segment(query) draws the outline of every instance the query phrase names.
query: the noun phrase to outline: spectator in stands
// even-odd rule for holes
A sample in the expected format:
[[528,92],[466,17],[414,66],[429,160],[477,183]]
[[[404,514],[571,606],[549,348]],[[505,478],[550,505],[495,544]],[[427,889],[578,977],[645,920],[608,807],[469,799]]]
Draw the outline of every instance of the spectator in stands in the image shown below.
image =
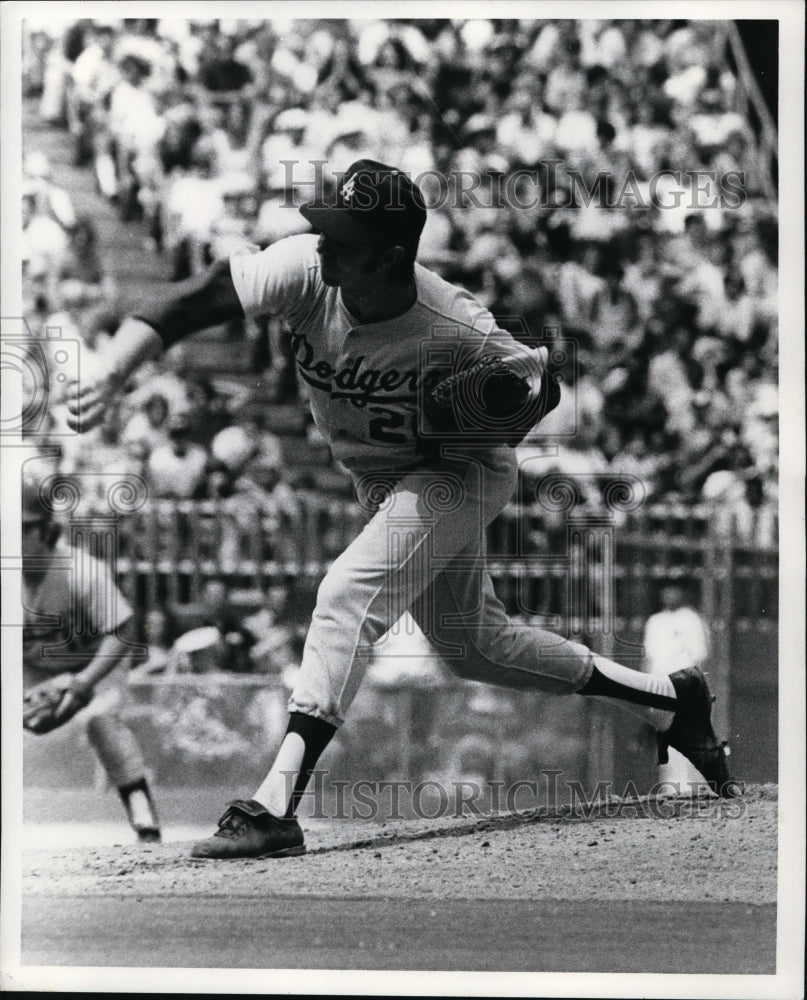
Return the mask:
[[140,161],[139,188],[138,198],[144,214],[144,220],[149,232],[147,246],[162,252],[165,248],[164,243],[165,227],[169,221],[165,214],[165,191],[169,184],[168,178],[172,174],[186,174],[192,170],[197,143],[204,132],[197,109],[191,99],[179,99],[163,112],[164,129],[154,151],[155,155],[153,159],[142,157]]
[[654,355],[650,360],[647,386],[649,392],[663,403],[667,413],[667,428],[683,435],[692,431],[695,421],[693,407],[693,391],[687,368],[687,362],[690,356],[691,338],[690,331],[681,325],[670,330],[668,340],[670,347],[666,350]]
[[223,203],[217,180],[213,173],[213,162],[210,155],[197,142],[191,157],[191,170],[186,173],[177,169],[169,176],[162,198],[160,213],[162,220],[162,239],[165,250],[172,257],[171,280],[181,280],[202,270],[208,261],[207,251],[216,219],[223,213]]
[[[46,86],[48,52],[56,51],[60,64],[65,61],[58,45],[54,45],[54,38],[50,37],[44,24],[39,24],[35,17],[26,24],[27,30],[23,36],[22,43],[22,89],[23,97],[42,97]],[[55,109],[53,99],[50,94],[47,101],[40,101],[39,112],[43,119],[55,123],[60,122],[63,109],[60,101],[55,102]]]
[[242,147],[240,132],[242,128],[240,117],[242,113],[240,101],[229,104],[211,103],[198,108],[197,112],[202,126],[202,134],[197,143],[198,151],[205,157],[209,159],[211,172],[214,177],[220,177],[232,172],[241,173],[245,171],[247,166],[247,154]]
[[[88,286],[95,286],[100,289],[104,282],[105,276],[98,249],[95,225],[89,217],[81,216],[69,229],[69,243],[59,263],[58,272],[58,280],[74,280]],[[103,289],[103,294],[111,297],[114,287],[107,284]]]
[[280,675],[299,666],[299,655],[295,647],[295,630],[288,617],[289,589],[287,585],[279,583],[268,588],[261,605],[254,613],[244,619],[244,625],[257,640],[250,651],[253,668],[256,672]]
[[249,465],[258,460],[263,463],[267,463],[277,470],[281,470],[284,462],[283,455],[283,449],[279,437],[267,428],[267,418],[261,410],[253,407],[249,412],[240,414],[238,418],[238,422],[252,444],[252,449],[245,464]]
[[167,427],[169,443],[156,448],[149,457],[146,469],[149,485],[155,498],[191,499],[203,494],[208,458],[206,450],[191,442],[191,425],[187,412],[171,413]]
[[48,296],[50,302],[64,306],[68,288],[73,299],[80,296],[82,309],[79,319],[80,332],[83,340],[90,346],[95,346],[100,336],[111,334],[119,321],[115,305],[118,294],[116,282],[104,269],[98,248],[96,229],[91,219],[82,215],[68,231],[68,245],[60,255],[48,280],[49,287]]
[[763,210],[754,221],[753,226],[746,233],[742,244],[744,252],[737,254],[738,265],[743,277],[748,292],[755,300],[759,318],[774,322],[777,314],[777,300],[778,226],[776,220]]
[[26,189],[35,195],[37,213],[48,216],[55,220],[63,230],[68,231],[76,224],[76,215],[72,200],[67,190],[53,183],[51,165],[46,155],[40,151],[34,151],[25,156],[23,167],[23,178],[27,182]]
[[756,304],[753,298],[748,294],[743,276],[738,270],[730,269],[724,275],[724,296],[723,307],[717,323],[717,330],[726,340],[739,342],[738,347],[747,344],[751,337],[757,313]]
[[198,412],[190,405],[188,380],[181,372],[181,355],[174,351],[168,351],[159,368],[153,364],[146,363],[143,368],[132,381],[131,392],[122,405],[122,412],[125,416],[124,425],[133,414],[143,409],[153,395],[158,394],[164,397],[167,402],[170,415],[183,413],[191,423],[191,432],[197,430],[193,423],[199,420]]
[[294,491],[287,481],[287,474],[281,452],[262,447],[247,466],[246,475],[256,489],[249,488],[261,518],[264,546],[263,552],[264,558],[293,562],[298,558],[301,521],[300,505]]
[[282,454],[277,439],[264,431],[260,438],[252,427],[249,431],[239,425],[222,430],[213,441],[211,451],[214,462],[208,484],[209,495],[220,500],[219,510],[222,522],[221,557],[223,561],[236,561],[242,558],[294,559],[299,515],[298,505],[293,491],[283,480]]
[[636,477],[646,502],[655,502],[659,497],[661,468],[663,464],[663,458],[653,453],[647,431],[640,427],[635,430],[634,434],[623,443],[619,451],[609,461],[608,470],[617,477],[622,476]]
[[212,92],[232,92],[244,87],[252,78],[250,67],[241,62],[236,56],[237,40],[233,37],[223,33],[220,29],[219,22],[215,21],[211,24],[206,25],[202,35],[202,45],[197,57],[197,74],[202,85]]
[[47,290],[58,261],[68,248],[68,237],[63,227],[53,218],[38,209],[37,189],[28,182],[23,184],[22,201],[22,236],[20,248],[24,278],[31,283],[31,300],[36,301],[38,311],[45,311],[48,307]]
[[125,221],[142,216],[138,199],[140,166],[141,159],[151,163],[158,159],[158,145],[165,128],[164,118],[158,113],[155,97],[144,84],[151,72],[151,65],[139,56],[129,53],[120,58],[119,68],[122,79],[111,92],[107,123],[115,155],[116,195],[118,199],[121,216]]
[[230,408],[232,401],[218,390],[208,377],[194,373],[186,375],[183,380],[184,399],[191,425],[192,440],[196,443],[208,448],[217,434],[232,423]]
[[232,607],[229,589],[222,580],[209,580],[203,589],[199,606],[186,615],[186,620],[194,622],[192,627],[178,637],[169,652],[166,664],[166,673],[199,673],[220,671],[239,673],[247,673],[252,671],[251,651],[257,639],[241,620],[241,615]]
[[219,668],[224,671],[241,673],[250,672],[252,668],[251,651],[257,640],[250,630],[242,621],[242,617],[232,606],[228,587],[221,581],[211,580],[205,587],[202,594],[202,625],[215,627],[220,635],[222,644]]
[[576,28],[573,22],[556,22],[543,29],[542,36],[552,28],[557,32],[557,47],[549,64],[544,95],[544,106],[558,118],[568,110],[581,107],[585,91],[585,78],[580,65],[580,53],[581,45],[576,33]]
[[[589,505],[594,508],[599,507],[601,483],[598,479],[608,471],[608,462],[599,442],[604,401],[602,393],[592,379],[583,376],[576,385],[573,399],[570,393],[561,399],[561,403],[534,434],[529,435],[518,447],[516,451],[521,469],[522,486],[533,498],[538,480],[548,474],[558,474],[569,477],[579,483],[577,502],[580,506]],[[562,442],[557,450],[546,448],[546,436],[560,434]]]
[[260,537],[260,522],[248,499],[243,496],[241,489],[244,484],[242,477],[247,464],[257,451],[258,443],[240,426],[230,426],[219,432],[212,441],[210,452],[211,456],[205,490],[208,498],[218,501],[218,517],[221,531],[218,555],[224,565],[234,565],[246,557],[254,557],[259,546],[255,543]]
[[193,102],[189,99],[180,102],[165,110],[165,128],[157,146],[160,164],[166,175],[177,169],[182,170],[190,170],[192,165],[192,151],[203,133],[202,122]]
[[143,409],[135,412],[124,428],[121,437],[122,443],[137,443],[141,444],[149,456],[155,451],[160,448],[169,446],[169,407],[167,398],[159,392],[155,392],[147,398]]
[[[591,313],[595,331],[597,360],[602,359],[606,365],[617,359],[621,352],[636,350],[641,339],[639,308],[629,284],[625,280],[625,269],[623,261],[615,247],[607,247],[601,269],[604,282],[596,291],[591,303]],[[592,369],[592,374],[600,374],[595,364]]]
[[58,282],[58,270],[54,270],[49,281],[48,304],[55,307],[55,311],[47,316],[44,326],[60,330],[61,336],[74,338],[95,349],[99,349],[110,333],[104,331],[104,315],[107,311],[101,300],[102,291],[99,286],[72,279]]
[[[87,513],[110,514],[108,492],[114,477],[131,477],[138,480],[144,479],[147,454],[140,441],[121,441],[119,425],[117,414],[112,412],[100,427],[91,447],[86,447],[72,455],[74,466],[70,471],[80,473],[83,494],[86,499]],[[65,457],[71,456],[69,450]]]
[[160,31],[160,22],[155,19],[125,19],[124,24],[125,31],[118,38],[116,48],[116,56],[120,60],[131,54],[147,64],[149,71],[145,86],[151,91],[161,104],[174,93],[179,79],[177,61],[173,44]]
[[503,105],[504,114],[498,121],[496,127],[497,147],[503,151],[514,166],[534,167],[550,153],[558,124],[556,118],[542,110],[542,86],[540,78],[526,72],[514,82],[513,89]]
[[295,165],[310,158],[304,140],[309,119],[309,114],[305,108],[288,108],[280,112],[269,125],[268,134],[261,146],[260,154],[261,178],[262,184],[267,190],[282,193],[289,188],[289,162]]
[[[485,181],[562,156],[555,181],[541,179],[541,202],[532,209],[431,211],[420,258],[481,295],[496,311],[526,317],[531,327],[552,321],[580,340],[583,371],[602,385],[607,436],[599,450],[638,469],[660,460],[659,498],[690,467],[694,437],[710,460],[723,451],[743,468],[741,451],[727,439],[739,432],[743,399],[759,380],[776,379],[777,237],[775,218],[757,193],[765,190],[751,126],[734,114],[741,86],[725,63],[714,22],[648,21],[348,21],[327,25],[295,21],[280,35],[271,23],[138,20],[114,23],[79,21],[56,34],[63,73],[70,72],[69,119],[85,161],[95,156],[99,187],[111,196],[117,192],[114,164],[103,162],[110,134],[106,106],[113,90],[147,109],[130,136],[128,211],[145,209],[150,239],[172,259],[167,271],[176,279],[192,274],[241,236],[264,245],[297,231],[304,222],[292,205],[311,196],[315,160],[384,152],[413,171],[472,169]],[[589,184],[602,168],[621,178],[632,168],[643,183],[662,168],[682,169],[742,170],[750,199],[737,212],[692,209],[693,185],[668,178],[658,186],[658,201],[679,206],[635,212],[574,205],[568,171],[579,171]],[[57,305],[45,279],[70,230],[58,229],[58,211],[38,211],[25,208],[26,301],[38,303],[43,316]],[[266,378],[276,399],[293,397],[281,331],[270,324],[256,341],[256,370],[266,369],[268,333],[273,367]],[[705,333],[724,341],[728,349],[708,378],[691,359],[691,348]],[[230,170],[261,178],[263,189],[236,194],[221,174]],[[72,262],[65,279],[92,272],[91,257]],[[159,139],[141,144],[137,134],[148,119]],[[727,426],[716,416],[725,396],[733,415]],[[710,393],[715,404],[697,409],[696,393]],[[284,159],[297,160],[291,193]],[[58,107],[58,58],[50,107]],[[39,87],[38,68],[30,65],[31,86]],[[441,94],[438,111],[427,95]],[[247,207],[256,194],[260,213]]]
[[758,196],[764,193],[765,187],[753,145],[753,139],[749,136],[747,123],[733,125],[729,130],[722,145],[714,152],[710,165],[719,178],[728,174],[742,175],[744,188],[749,195]]
[[[688,271],[679,283],[678,289],[682,296],[697,306],[697,321],[699,329],[706,331],[718,328],[725,305],[725,288],[724,284],[725,266],[724,247],[720,239],[707,239],[703,258],[690,261]],[[705,233],[705,227],[702,223],[699,228]]]
[[137,677],[164,673],[167,669],[170,653],[175,637],[176,624],[169,610],[164,606],[158,606],[147,612],[143,626],[142,641],[147,645],[147,655],[145,660],[133,669],[132,674]]
[[343,36],[335,36],[330,54],[319,71],[316,83],[319,93],[336,94],[340,103],[355,99],[361,94],[366,85],[364,70],[352,50],[349,39]]
[[760,483],[764,496],[775,502],[778,498],[779,403],[777,386],[771,381],[760,381],[755,388],[742,423],[740,432],[741,440],[750,453],[753,472],[751,477]]
[[107,151],[101,146],[105,124],[105,101],[120,78],[113,57],[117,28],[112,23],[85,22],[87,29],[82,50],[73,63],[68,88],[68,120],[75,142],[74,164],[81,166],[94,160],[99,189],[109,197],[114,193],[110,171],[113,167]]
[[630,111],[634,123],[626,131],[622,139],[628,151],[631,165],[642,178],[649,178],[657,170],[667,151],[672,137],[671,125],[666,104],[660,101],[649,101],[646,95],[641,95],[632,104]]

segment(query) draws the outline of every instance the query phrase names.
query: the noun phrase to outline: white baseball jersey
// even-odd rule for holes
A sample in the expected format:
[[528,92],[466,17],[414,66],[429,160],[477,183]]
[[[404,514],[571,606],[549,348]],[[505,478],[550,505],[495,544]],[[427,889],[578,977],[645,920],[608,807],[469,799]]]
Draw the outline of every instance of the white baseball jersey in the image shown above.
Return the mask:
[[417,300],[403,315],[379,322],[362,323],[345,308],[339,289],[326,285],[321,279],[316,236],[300,235],[284,238],[260,253],[237,253],[230,260],[232,279],[245,315],[272,314],[284,318],[294,333],[292,342],[300,375],[310,387],[311,409],[317,426],[332,448],[333,455],[354,473],[416,465],[422,455],[417,436],[418,391],[428,367],[450,367],[457,359],[482,354],[498,354],[523,376],[539,374],[539,353],[517,342],[468,292],[454,286],[420,265],[415,266]]

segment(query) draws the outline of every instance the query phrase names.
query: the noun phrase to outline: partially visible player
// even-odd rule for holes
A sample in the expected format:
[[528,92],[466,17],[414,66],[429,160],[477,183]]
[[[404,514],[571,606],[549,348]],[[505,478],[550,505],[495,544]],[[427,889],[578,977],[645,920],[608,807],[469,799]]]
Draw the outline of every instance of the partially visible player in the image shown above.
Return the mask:
[[[645,624],[644,635],[645,662],[644,669],[649,673],[668,675],[682,668],[704,668],[709,655],[709,634],[706,622],[694,608],[686,604],[684,587],[677,583],[669,583],[660,590],[661,610],[650,616]],[[704,780],[695,767],[674,748],[670,748],[669,759],[660,772],[660,781],[677,785],[682,790]]]
[[43,737],[76,717],[85,724],[88,739],[111,783],[118,789],[130,823],[141,842],[159,842],[162,834],[139,746],[117,711],[118,690],[131,648],[118,635],[133,613],[116,585],[108,566],[67,543],[61,536],[61,527],[40,498],[38,481],[25,470],[23,478],[22,528],[23,532],[23,566],[22,595],[24,610],[23,647],[23,723],[27,731]]
[[289,727],[271,769],[252,799],[230,803],[214,836],[195,845],[192,856],[211,859],[278,856],[303,853],[303,834],[294,814],[318,759],[346,715],[369,664],[374,646],[407,609],[454,673],[465,678],[508,687],[613,699],[655,728],[662,761],[670,744],[695,761],[716,794],[734,795],[723,750],[712,729],[710,695],[701,671],[682,668],[667,678],[629,669],[544,629],[511,622],[496,595],[485,562],[485,528],[511,499],[518,479],[512,438],[461,436],[445,447],[433,438],[422,408],[423,392],[445,360],[423,361],[440,330],[463,363],[461,373],[494,356],[524,381],[538,406],[545,388],[546,347],[535,351],[516,341],[476,299],[419,264],[414,259],[427,215],[421,192],[402,171],[363,159],[347,169],[335,204],[309,203],[300,210],[320,235],[290,236],[255,254],[237,254],[148,303],[124,323],[110,344],[106,373],[77,385],[69,404],[75,426],[89,427],[100,421],[134,369],[148,357],[197,330],[244,315],[276,314],[290,324],[299,374],[307,383],[316,426],[351,475],[369,523],[331,566],[321,584],[289,706]]

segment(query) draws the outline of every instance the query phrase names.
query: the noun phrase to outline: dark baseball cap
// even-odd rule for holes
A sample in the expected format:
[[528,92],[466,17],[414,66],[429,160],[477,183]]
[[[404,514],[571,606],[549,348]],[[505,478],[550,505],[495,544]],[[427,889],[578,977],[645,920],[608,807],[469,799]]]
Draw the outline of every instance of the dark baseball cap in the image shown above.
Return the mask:
[[406,174],[394,167],[373,160],[363,159],[353,163],[345,173],[337,189],[335,200],[330,205],[318,200],[304,204],[300,209],[301,214],[318,231],[342,243],[359,246],[382,240],[409,246],[416,246],[426,221],[426,208],[421,192]]

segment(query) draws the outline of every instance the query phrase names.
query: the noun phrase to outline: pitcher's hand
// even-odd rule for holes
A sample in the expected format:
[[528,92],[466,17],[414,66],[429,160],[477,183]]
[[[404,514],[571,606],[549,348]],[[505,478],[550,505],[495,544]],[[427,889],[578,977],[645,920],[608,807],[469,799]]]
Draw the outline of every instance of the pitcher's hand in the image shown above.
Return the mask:
[[156,356],[162,348],[162,341],[152,327],[138,319],[126,319],[102,353],[96,354],[85,349],[82,353],[79,378],[68,385],[67,390],[68,426],[73,430],[84,433],[99,425],[113,403],[120,394],[129,378],[145,360]]

